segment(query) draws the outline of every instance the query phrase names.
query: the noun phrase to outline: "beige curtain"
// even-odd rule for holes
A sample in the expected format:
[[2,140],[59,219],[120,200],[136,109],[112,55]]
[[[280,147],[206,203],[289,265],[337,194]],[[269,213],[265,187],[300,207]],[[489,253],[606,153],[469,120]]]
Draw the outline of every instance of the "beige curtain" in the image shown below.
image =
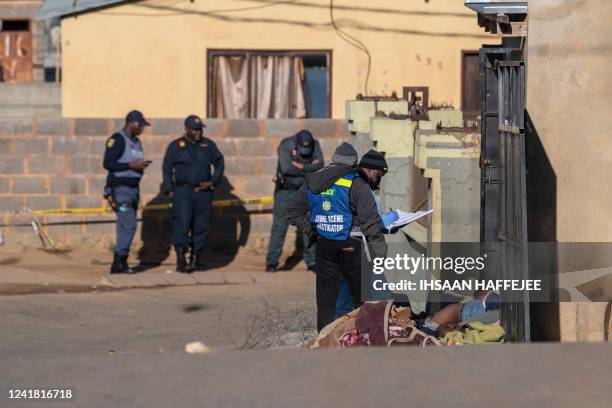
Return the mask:
[[214,58],[213,116],[219,118],[254,118],[258,119],[273,118],[302,118],[306,116],[306,111],[302,83],[304,79],[304,69],[302,59],[298,57],[280,56],[220,56]]

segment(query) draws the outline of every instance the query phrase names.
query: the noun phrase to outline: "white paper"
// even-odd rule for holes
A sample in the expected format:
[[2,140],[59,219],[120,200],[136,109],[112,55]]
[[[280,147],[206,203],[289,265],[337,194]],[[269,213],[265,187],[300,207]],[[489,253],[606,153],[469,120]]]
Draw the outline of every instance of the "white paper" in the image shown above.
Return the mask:
[[[418,211],[414,213],[397,210],[397,211],[399,217],[400,218],[388,226],[387,231],[402,227],[418,219],[430,214],[435,210],[431,210],[423,211]],[[362,237],[363,235],[359,227],[354,225],[350,235],[354,237]]]
[[401,210],[397,210],[398,216],[400,217],[396,221],[389,225],[387,229],[390,230],[404,226],[408,224],[433,212],[433,209],[426,211],[417,211],[416,213],[406,212]]

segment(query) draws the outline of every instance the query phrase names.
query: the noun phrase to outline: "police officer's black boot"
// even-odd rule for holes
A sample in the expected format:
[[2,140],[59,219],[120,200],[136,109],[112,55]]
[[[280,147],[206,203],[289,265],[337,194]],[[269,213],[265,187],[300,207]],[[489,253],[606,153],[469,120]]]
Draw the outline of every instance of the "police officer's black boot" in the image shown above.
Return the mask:
[[201,270],[200,263],[200,255],[197,255],[191,254],[190,259],[189,266],[188,264],[187,270],[188,272],[192,272],[196,271]]
[[181,248],[176,248],[177,266],[177,271],[180,272],[185,273],[183,272],[188,272],[187,267],[187,263],[185,255],[185,251]]
[[115,254],[114,253],[114,257],[110,272],[111,274],[126,273],[131,274],[135,272],[128,266],[127,261],[128,256],[122,256]]
[[128,260],[128,256],[126,254],[125,256],[121,256],[121,264],[123,269],[123,273],[131,274],[135,273],[133,269],[129,267],[127,260]]
[[122,273],[121,256],[114,254],[113,262],[111,266],[110,272],[111,274]]

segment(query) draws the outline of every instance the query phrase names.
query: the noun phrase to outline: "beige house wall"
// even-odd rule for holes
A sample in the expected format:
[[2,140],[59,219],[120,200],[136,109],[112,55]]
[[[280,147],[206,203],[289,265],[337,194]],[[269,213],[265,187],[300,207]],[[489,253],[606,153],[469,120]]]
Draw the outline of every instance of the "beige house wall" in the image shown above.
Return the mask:
[[612,242],[612,175],[612,75],[612,26],[609,21],[612,14],[612,2],[605,0],[582,1],[532,0],[529,4],[529,29],[527,95],[527,108],[556,176],[557,190],[557,240],[561,242]]
[[[367,58],[365,53],[346,43],[335,32],[330,24],[329,0],[311,0],[278,5],[262,0],[189,1],[145,0],[64,18],[62,24],[63,46],[63,117],[120,117],[135,106],[151,117],[180,117],[193,112],[204,115],[206,111],[206,49],[333,50],[332,83],[332,116],[339,119],[345,116],[344,102],[365,91]],[[388,94],[406,85],[425,85],[431,88],[431,100],[436,103],[451,103],[460,108],[461,102],[461,50],[476,50],[484,43],[494,40],[477,26],[475,13],[468,11],[460,0],[412,1],[382,0],[375,2],[364,0],[335,0],[335,17],[339,26],[366,46],[372,57],[368,94]]]
[[[554,221],[557,242],[612,242],[612,113],[612,26],[609,19],[612,14],[612,2],[605,0],[576,1],[572,0],[529,0],[529,21],[527,91],[527,110],[555,175],[556,217]],[[609,340],[610,321],[606,303],[561,303],[560,308],[560,338],[565,341],[594,341]],[[578,269],[589,269],[589,265],[604,264],[609,266],[610,253],[588,254],[560,254],[558,267],[561,272]]]

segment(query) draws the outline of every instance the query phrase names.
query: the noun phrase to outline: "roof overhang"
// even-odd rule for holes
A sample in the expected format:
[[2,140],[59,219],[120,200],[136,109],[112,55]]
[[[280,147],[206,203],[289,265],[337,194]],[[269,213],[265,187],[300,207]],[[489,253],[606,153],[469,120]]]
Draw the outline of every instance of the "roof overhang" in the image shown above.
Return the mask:
[[504,14],[508,15],[517,14],[527,14],[528,10],[528,6],[527,1],[523,0],[465,0],[465,6],[483,15],[493,15]]
[[477,12],[479,26],[484,27],[486,32],[494,34],[500,33],[502,37],[525,37],[527,33],[528,4],[526,0],[465,0],[465,6]]
[[58,17],[62,17],[111,6],[128,1],[129,0],[45,0],[36,17],[37,21]]

